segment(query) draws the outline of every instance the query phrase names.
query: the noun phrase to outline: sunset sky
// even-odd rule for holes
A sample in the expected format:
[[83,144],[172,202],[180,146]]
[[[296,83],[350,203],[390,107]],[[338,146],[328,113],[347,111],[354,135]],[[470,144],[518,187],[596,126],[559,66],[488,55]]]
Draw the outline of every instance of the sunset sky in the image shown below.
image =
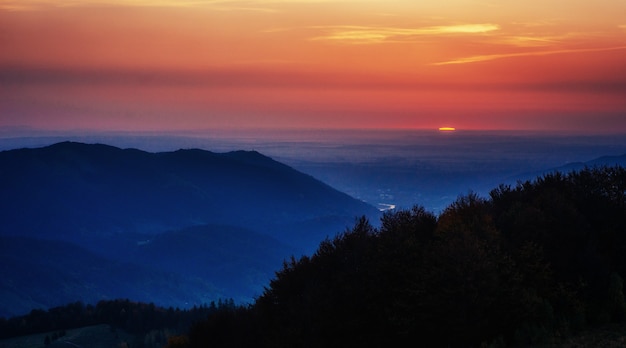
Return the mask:
[[626,0],[544,0],[540,1],[460,0],[369,0],[152,0],[0,0],[0,127],[30,127],[47,130],[175,130],[237,128],[422,128],[558,130],[585,132],[626,132]]

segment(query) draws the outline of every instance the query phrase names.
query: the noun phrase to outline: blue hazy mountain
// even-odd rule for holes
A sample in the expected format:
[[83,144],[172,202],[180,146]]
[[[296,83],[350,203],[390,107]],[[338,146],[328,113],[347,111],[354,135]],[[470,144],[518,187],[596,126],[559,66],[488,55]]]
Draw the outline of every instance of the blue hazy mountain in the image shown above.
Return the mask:
[[547,172],[551,172],[558,171],[567,173],[573,171],[578,171],[588,167],[619,166],[626,167],[626,154],[619,156],[603,156],[589,161],[583,162],[577,162],[569,163],[563,166],[548,170]]
[[93,303],[103,299],[124,298],[134,298],[180,306],[186,302],[194,299],[185,292],[187,288],[193,286],[200,291],[207,291],[211,286],[208,282],[196,281],[192,284],[190,279],[185,279],[179,275],[116,260],[109,259],[67,242],[51,240],[40,240],[32,238],[0,236],[0,299],[0,317],[23,314],[35,308],[47,308],[77,301]]
[[0,152],[0,220],[4,234],[26,235],[84,242],[121,233],[153,234],[188,226],[208,224],[232,225],[248,228],[287,240],[295,246],[308,247],[301,240],[312,239],[318,241],[333,230],[320,231],[318,236],[301,236],[298,231],[284,231],[281,227],[323,221],[342,221],[349,226],[357,215],[377,214],[374,208],[332,188],[313,178],[256,152],[239,151],[226,153],[216,153],[200,150],[181,150],[172,152],[152,153],[131,149],[124,150],[109,146],[65,142],[42,148],[13,150]]
[[98,144],[64,142],[41,148],[0,151],[0,234],[3,248],[1,296],[18,305],[2,308],[6,315],[38,306],[54,305],[80,299],[91,301],[101,298],[128,297],[137,300],[180,306],[206,303],[219,298],[231,297],[241,301],[258,295],[285,258],[310,252],[326,237],[342,232],[360,216],[365,215],[376,221],[380,213],[375,208],[290,167],[254,151],[219,153],[201,150],[183,150],[153,153]]
[[626,154],[618,156],[602,156],[588,161],[580,162],[573,162],[560,166],[532,172],[520,174],[506,180],[507,182],[512,184],[518,181],[530,180],[543,175],[556,172],[567,173],[574,171],[579,171],[591,167],[610,167],[617,166],[626,167]]
[[23,314],[35,308],[47,308],[77,301],[93,303],[103,299],[127,298],[182,308],[203,304],[222,298],[233,298],[241,302],[250,301],[252,297],[258,295],[285,258],[293,250],[271,238],[246,229],[226,226],[195,226],[183,230],[167,232],[141,242],[111,244],[105,247],[115,248],[117,256],[104,256],[68,242],[55,240],[46,240],[24,237],[0,236],[0,317]]
[[423,205],[429,211],[440,212],[460,195],[473,191],[485,196],[493,188],[524,173],[541,173],[545,170],[576,162],[584,162],[606,155],[626,154],[626,137],[622,134],[576,134],[564,132],[518,131],[473,131],[463,130],[447,133],[430,130],[235,130],[151,133],[133,132],[47,132],[9,129],[4,132],[0,129],[0,149],[13,149],[23,147],[41,147],[69,139],[80,142],[108,144],[123,148],[135,148],[153,152],[171,151],[182,148],[199,148],[222,152],[238,150],[256,150],[295,169],[308,174],[341,191],[382,209],[393,207],[409,208],[415,204]]

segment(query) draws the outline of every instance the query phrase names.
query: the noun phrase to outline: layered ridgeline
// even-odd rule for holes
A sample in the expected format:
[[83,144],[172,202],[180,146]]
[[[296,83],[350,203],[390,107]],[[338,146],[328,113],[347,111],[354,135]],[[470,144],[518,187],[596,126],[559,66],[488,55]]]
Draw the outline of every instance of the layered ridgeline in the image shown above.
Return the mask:
[[242,301],[258,295],[285,258],[310,252],[325,236],[332,236],[354,223],[356,217],[366,215],[376,218],[378,211],[370,205],[352,198],[311,177],[256,152],[213,153],[201,150],[181,150],[173,152],[149,153],[134,149],[121,149],[109,146],[65,142],[42,148],[0,151],[0,247],[1,251],[0,288],[0,316],[19,314],[32,308],[48,307],[78,300],[92,302],[101,299],[124,297],[165,305],[188,306],[226,297]]
[[589,168],[610,167],[622,167],[626,168],[626,154],[615,156],[604,156],[583,162],[571,162],[561,166],[537,171],[523,173],[504,179],[505,182],[513,185],[519,181],[533,180],[538,177],[559,172],[562,173],[567,173],[577,171],[581,171]]
[[[461,196],[437,216],[418,206],[410,210],[387,211],[376,228],[363,218],[344,233],[322,241],[314,253],[286,263],[252,304],[237,305],[230,301],[186,311],[167,310],[150,305],[120,300],[99,302],[95,307],[72,303],[62,307],[0,321],[0,338],[40,333],[36,341],[44,342],[44,334],[55,335],[62,332],[64,344],[88,345],[92,342],[112,342],[106,346],[123,346],[125,339],[131,346],[156,347],[547,347],[623,347],[626,334],[626,233],[626,167],[586,168],[578,172],[549,174],[511,186],[499,185],[485,199],[473,194]],[[11,342],[0,340],[0,345],[23,346],[35,336],[27,336]],[[116,329],[115,342],[107,329],[96,324],[107,324]],[[83,337],[100,327],[100,334],[91,333],[89,341]],[[129,333],[137,337],[129,342]]]

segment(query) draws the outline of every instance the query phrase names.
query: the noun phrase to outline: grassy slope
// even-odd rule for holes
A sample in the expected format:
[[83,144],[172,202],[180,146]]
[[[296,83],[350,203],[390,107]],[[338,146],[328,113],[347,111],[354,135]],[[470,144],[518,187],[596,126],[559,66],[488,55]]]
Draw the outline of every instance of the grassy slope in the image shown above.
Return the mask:
[[[48,346],[48,348],[77,346],[95,348],[105,348],[122,347],[124,342],[131,344],[138,338],[119,330],[114,331],[110,329],[109,325],[97,325],[69,330],[67,330],[66,336],[62,337]],[[583,332],[569,339],[564,344],[540,346],[543,348],[554,348],[558,347],[567,348],[575,348],[597,347],[614,348],[626,346],[626,324],[613,324],[596,329]],[[46,336],[52,336],[55,332],[47,332],[8,339],[0,340],[0,348],[40,348],[45,347],[44,342]]]
[[[124,342],[133,342],[135,337],[119,330],[112,331],[109,325],[96,325],[66,331],[66,335],[53,342],[47,347],[51,348],[58,347],[68,347],[75,346],[97,348],[104,348],[121,347]],[[0,340],[0,348],[38,348],[45,347],[44,342],[46,336],[52,337],[54,332],[43,333],[18,337],[4,340]]]

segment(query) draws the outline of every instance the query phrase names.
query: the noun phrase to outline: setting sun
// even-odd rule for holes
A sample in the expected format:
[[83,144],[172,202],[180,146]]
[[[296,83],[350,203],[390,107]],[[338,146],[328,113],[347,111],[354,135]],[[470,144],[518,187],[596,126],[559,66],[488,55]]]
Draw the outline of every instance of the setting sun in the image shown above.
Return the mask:
[[449,132],[454,131],[457,129],[453,127],[439,127],[438,130],[444,132]]
[[[541,10],[526,2],[508,2],[495,5],[466,0],[439,1],[283,0],[0,0],[0,127],[25,127],[49,129],[142,130],[260,128],[421,128],[438,129],[443,122],[453,124],[459,129],[554,130],[613,132],[626,129],[624,96],[626,89],[626,1],[599,0],[590,7],[585,1],[568,4],[555,0],[542,1]],[[442,127],[439,131],[454,131],[453,127]]]

